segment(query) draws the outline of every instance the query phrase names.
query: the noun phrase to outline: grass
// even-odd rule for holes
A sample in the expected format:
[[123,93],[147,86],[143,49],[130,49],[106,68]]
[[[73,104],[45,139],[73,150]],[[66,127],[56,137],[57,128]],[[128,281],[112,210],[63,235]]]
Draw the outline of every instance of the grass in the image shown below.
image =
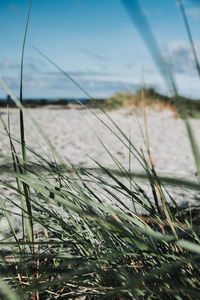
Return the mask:
[[[173,111],[176,117],[180,117],[180,113],[179,108],[177,105],[176,97],[172,96],[167,96],[157,93],[154,88],[143,88],[145,89],[140,89],[134,94],[128,91],[121,92],[117,92],[114,96],[109,99],[105,101],[104,106],[105,109],[112,110],[123,108],[130,108],[130,112],[131,111],[138,108],[138,107],[142,109],[143,105],[150,107],[156,108],[160,110],[169,109]],[[181,103],[181,107],[184,112],[188,118],[193,118],[200,119],[200,100],[195,100],[188,98],[179,96],[179,100]],[[142,90],[144,94],[144,96],[142,100]]]
[[[4,168],[9,176],[17,181],[15,185],[1,175],[1,183],[14,193],[0,195],[1,216],[8,225],[8,232],[1,237],[0,246],[0,299],[143,299],[198,299],[200,292],[200,241],[199,206],[183,208],[176,206],[176,199],[172,199],[173,207],[169,204],[170,197],[166,188],[167,184],[188,189],[188,196],[191,191],[199,191],[199,151],[184,109],[178,105],[180,98],[174,88],[174,99],[177,111],[184,119],[197,168],[197,180],[159,177],[154,168],[148,144],[148,127],[146,132],[147,149],[137,149],[104,109],[100,107],[107,118],[108,122],[102,120],[100,115],[88,108],[123,145],[129,152],[130,162],[132,155],[139,161],[143,169],[143,174],[134,174],[128,170],[112,155],[107,147],[101,142],[105,150],[112,159],[115,170],[109,169],[96,161],[96,170],[82,168],[69,161],[64,161],[44,132],[23,106],[23,99],[18,99],[1,78],[1,83],[8,93],[15,101],[20,111],[20,115],[26,114],[42,138],[47,142],[55,160],[48,160],[26,144],[24,139],[17,141],[0,115],[2,126],[9,139],[11,152],[9,163],[10,168]],[[151,190],[152,196],[147,195],[137,179],[143,177]],[[18,233],[13,222],[13,217],[20,221],[21,229]],[[21,117],[21,137],[25,136],[24,122]],[[16,146],[19,142],[22,146],[22,156],[17,153]],[[150,33],[147,44],[153,45],[155,41]],[[128,103],[132,101],[132,95],[128,93],[125,97]],[[104,198],[115,201],[115,206],[109,205]],[[111,121],[116,130],[114,131],[107,125]],[[143,213],[137,213],[135,206],[142,208]],[[161,72],[165,75],[166,67],[160,67]],[[156,49],[155,59],[159,49],[155,46],[151,53]],[[23,70],[23,57],[22,59],[21,77]],[[128,203],[132,204],[133,209],[129,208]],[[73,79],[63,73],[69,80]],[[143,153],[147,150],[148,156]],[[118,96],[124,98],[123,94]],[[150,27],[145,27],[145,31]]]

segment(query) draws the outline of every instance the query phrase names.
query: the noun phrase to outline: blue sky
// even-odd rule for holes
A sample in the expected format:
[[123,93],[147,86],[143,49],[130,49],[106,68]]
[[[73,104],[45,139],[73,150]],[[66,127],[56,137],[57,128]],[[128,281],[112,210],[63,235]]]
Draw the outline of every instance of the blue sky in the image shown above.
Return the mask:
[[[142,71],[144,75],[145,85],[155,87],[161,92],[168,93],[169,91],[148,51],[141,37],[120,0],[32,0],[32,7],[25,51],[24,72],[24,97],[28,98],[63,97],[84,97],[83,93],[31,48],[32,44],[50,57],[68,73],[94,97],[109,97],[117,91],[126,90],[134,91],[140,87],[141,83]],[[200,99],[200,82],[195,70],[191,51],[178,4],[176,0],[138,0],[142,8],[142,12],[149,22],[162,52],[163,56],[173,62],[173,67],[180,94]],[[19,94],[19,79],[21,50],[29,0],[0,0],[0,39],[1,43],[0,60],[0,73],[17,95]],[[185,8],[191,28],[196,46],[197,53],[200,53],[200,40],[199,36],[200,20],[200,0],[184,0]],[[0,87],[0,98],[5,97],[6,93]]]

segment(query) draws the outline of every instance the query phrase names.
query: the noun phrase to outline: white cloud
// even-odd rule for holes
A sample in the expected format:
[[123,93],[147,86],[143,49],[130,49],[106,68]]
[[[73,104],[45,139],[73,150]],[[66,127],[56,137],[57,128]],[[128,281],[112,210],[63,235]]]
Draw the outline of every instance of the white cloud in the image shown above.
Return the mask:
[[[62,98],[85,97],[85,95],[71,82],[58,72],[49,71],[45,66],[37,71],[27,64],[31,61],[28,59],[25,65],[27,66],[24,70],[24,98]],[[83,71],[77,71],[69,72],[73,79],[94,97],[109,97],[118,91],[129,90],[134,92],[141,87],[141,76],[139,75],[137,68],[130,73],[122,70],[119,72],[101,72],[93,70]],[[173,62],[176,73],[176,77],[178,84],[180,94],[188,96],[200,98],[200,88],[194,67],[194,63],[189,43],[182,41],[176,41],[168,45],[166,52],[167,57]],[[145,69],[145,85],[148,87],[152,86],[162,93],[168,93],[166,84],[162,79],[158,71],[152,68],[148,72],[149,64]],[[7,73],[5,68],[4,77],[17,96],[19,93],[19,78],[18,69],[11,69]],[[16,63],[11,60],[4,60],[3,63],[5,67],[16,67]],[[0,97],[5,97],[6,95],[4,91],[0,89]],[[200,49],[200,40],[197,44]]]
[[184,96],[189,97],[196,99],[200,99],[200,90],[199,77],[197,76],[189,76],[186,74],[179,74],[176,76],[176,80],[179,88],[179,93]]
[[[190,75],[196,73],[195,64],[193,55],[191,47],[189,43],[190,42],[182,41],[176,41],[169,44],[166,51],[165,50],[164,56],[169,63],[173,68],[173,70],[177,73],[186,73]],[[197,54],[200,52],[200,41],[195,41],[195,46]]]
[[109,61],[109,58],[104,52],[103,56],[101,53],[104,51],[102,50],[95,52],[90,50],[86,48],[83,48],[82,51],[83,53],[91,58],[93,58],[97,60],[103,61],[107,61],[105,62]]
[[[27,71],[27,70],[31,72],[32,71],[34,72],[44,70],[46,69],[47,65],[43,60],[37,58],[37,59],[33,57],[26,57],[24,61],[24,70]],[[0,61],[0,68],[5,72],[10,73],[17,70],[18,72],[20,68],[20,61],[15,60],[11,58],[5,58]]]
[[195,20],[200,20],[200,8],[196,7],[197,8],[186,9],[186,13],[189,17],[190,16]]
[[[182,3],[185,9],[186,14],[191,17],[195,20],[199,20],[200,18],[200,9],[199,7],[187,8],[186,10],[186,7],[190,6],[190,3],[188,1],[182,0]],[[178,7],[180,6],[180,2],[179,0],[175,2],[175,6]]]
[[[179,0],[175,2],[175,6],[178,7],[180,6],[180,1]],[[189,3],[187,1],[183,0],[182,1],[183,5],[185,6]]]
[[0,63],[0,67],[6,69],[15,69],[19,67],[19,65],[15,60],[9,59],[5,59]]

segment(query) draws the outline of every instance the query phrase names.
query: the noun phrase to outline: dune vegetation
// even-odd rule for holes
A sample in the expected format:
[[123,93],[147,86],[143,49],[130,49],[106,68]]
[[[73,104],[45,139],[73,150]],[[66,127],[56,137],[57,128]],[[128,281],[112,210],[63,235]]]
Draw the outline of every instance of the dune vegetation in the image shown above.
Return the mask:
[[177,107],[177,99],[179,104],[181,102],[181,108],[189,118],[200,118],[200,100],[195,100],[181,96],[178,96],[178,100],[176,97],[163,95],[157,92],[156,92],[154,88],[141,88],[134,94],[128,91],[121,92],[117,92],[114,96],[105,101],[104,105],[105,109],[111,110],[123,108],[129,108],[134,110],[136,108],[141,108],[144,106],[158,109],[162,110],[163,109],[168,109],[172,110],[175,114],[175,116],[180,116],[179,107]]

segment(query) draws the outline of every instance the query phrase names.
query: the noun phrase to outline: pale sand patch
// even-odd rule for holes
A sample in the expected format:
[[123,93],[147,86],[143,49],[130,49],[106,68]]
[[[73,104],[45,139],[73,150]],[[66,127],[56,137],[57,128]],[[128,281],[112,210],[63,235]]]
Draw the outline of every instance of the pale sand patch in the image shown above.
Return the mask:
[[[56,110],[46,108],[40,109],[36,108],[34,109],[29,109],[30,114],[38,123],[54,145],[59,153],[64,158],[66,157],[74,163],[86,167],[95,167],[96,165],[89,156],[105,166],[116,169],[111,157],[108,155],[96,136],[98,136],[105,145],[124,167],[129,168],[129,150],[92,114],[86,110],[69,109],[67,110],[57,108]],[[195,179],[195,166],[185,126],[182,120],[174,117],[172,112],[168,110],[158,111],[147,109],[147,119],[151,151],[154,164],[157,171],[163,173],[173,175],[183,175],[190,179]],[[144,142],[139,124],[144,128],[143,113],[129,115],[127,109],[110,112],[111,117],[131,140],[135,147],[145,149]],[[50,154],[50,150],[38,133],[32,126],[29,121],[25,118],[26,143],[40,153],[46,153]],[[17,109],[10,109],[10,119],[12,135],[19,139],[19,113]],[[178,203],[197,198],[199,194],[196,192],[192,193],[182,189],[179,189],[172,193]],[[10,154],[8,138],[3,134],[3,130],[1,126],[0,153],[6,155]],[[200,120],[191,120],[191,124],[199,146],[200,148],[200,137],[199,132],[200,124]],[[138,162],[132,156],[131,161],[131,171],[143,171]],[[117,131],[103,113],[94,110],[94,112],[116,132]],[[7,109],[0,109],[5,122],[7,122]],[[9,193],[9,191],[0,189],[2,193]],[[148,192],[150,188],[144,186],[145,191]],[[5,158],[0,158],[2,164]]]
[[[38,123],[54,145],[61,156],[66,157],[75,163],[87,166],[93,166],[95,165],[88,156],[90,156],[99,162],[107,166],[113,167],[113,163],[111,159],[96,137],[95,134],[103,141],[108,148],[120,161],[124,166],[128,166],[129,156],[129,151],[120,141],[116,139],[96,117],[86,110],[78,110],[74,109],[66,110],[51,110],[46,108],[40,109],[28,109],[32,116]],[[167,110],[158,112],[158,111],[147,109],[147,118],[150,144],[152,156],[156,169],[160,172],[170,173],[189,176],[195,175],[195,166],[189,142],[184,124],[182,120],[174,118],[173,113]],[[117,110],[109,113],[112,118],[129,138],[138,149],[141,147],[145,150],[143,139],[138,124],[139,122],[144,129],[143,115],[128,115],[126,110]],[[25,120],[25,128],[27,144],[31,146],[37,151],[42,152],[42,150],[50,152],[47,146],[37,132],[27,120]],[[19,137],[19,114],[17,109],[10,109],[11,131],[14,137]],[[200,147],[200,137],[199,132],[200,124],[200,120],[190,120],[191,124],[198,143]],[[0,149],[6,155],[9,151],[9,147],[7,138],[1,134]],[[132,170],[142,170],[137,162],[132,158]],[[97,115],[110,126],[110,123],[102,113],[96,111]],[[7,117],[7,111],[4,109],[0,110],[6,114],[3,115],[5,122]]]

